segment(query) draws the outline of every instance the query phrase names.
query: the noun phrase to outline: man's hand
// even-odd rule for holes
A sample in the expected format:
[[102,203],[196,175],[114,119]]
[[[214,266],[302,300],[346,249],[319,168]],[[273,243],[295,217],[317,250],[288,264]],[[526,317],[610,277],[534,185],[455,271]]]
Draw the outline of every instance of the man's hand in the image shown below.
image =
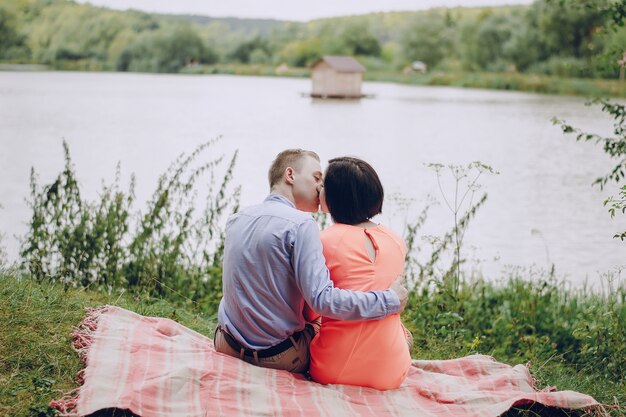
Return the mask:
[[400,309],[399,314],[405,309],[408,299],[408,291],[404,283],[403,276],[401,275],[396,278],[396,279],[391,285],[390,287],[397,295],[400,301]]

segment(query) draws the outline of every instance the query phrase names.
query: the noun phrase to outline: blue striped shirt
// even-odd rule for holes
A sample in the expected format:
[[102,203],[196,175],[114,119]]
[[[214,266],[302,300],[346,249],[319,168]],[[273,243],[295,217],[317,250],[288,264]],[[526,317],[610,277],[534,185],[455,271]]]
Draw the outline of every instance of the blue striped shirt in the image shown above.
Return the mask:
[[276,345],[304,327],[306,323],[302,313],[305,302],[314,310],[322,315],[342,320],[357,320],[380,319],[399,311],[400,305],[398,298],[394,290],[362,292],[355,292],[334,288],[323,256],[318,225],[309,213],[297,210],[292,202],[282,195],[271,194],[260,204],[246,208],[231,216],[227,221],[223,270],[223,295],[218,312],[218,323],[241,343],[251,349],[263,349]]

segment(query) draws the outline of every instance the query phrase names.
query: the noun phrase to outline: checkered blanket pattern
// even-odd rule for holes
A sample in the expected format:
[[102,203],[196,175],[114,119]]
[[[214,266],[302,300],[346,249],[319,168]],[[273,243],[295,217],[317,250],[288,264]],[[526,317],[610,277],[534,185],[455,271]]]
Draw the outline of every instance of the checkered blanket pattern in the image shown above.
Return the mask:
[[78,376],[80,386],[62,398],[51,403],[62,416],[84,416],[106,408],[127,409],[138,415],[146,417],[271,416],[373,416],[430,416],[496,417],[512,407],[540,403],[546,406],[585,410],[600,415],[605,414],[604,408],[588,395],[571,391],[536,390],[528,368],[523,365],[509,366],[482,354],[449,360],[415,360],[405,381],[399,389],[384,392],[362,387],[337,385],[322,385],[287,372],[261,368],[215,352],[212,340],[169,319],[142,316],[118,307],[105,306],[90,310],[73,335],[73,345],[86,365]]

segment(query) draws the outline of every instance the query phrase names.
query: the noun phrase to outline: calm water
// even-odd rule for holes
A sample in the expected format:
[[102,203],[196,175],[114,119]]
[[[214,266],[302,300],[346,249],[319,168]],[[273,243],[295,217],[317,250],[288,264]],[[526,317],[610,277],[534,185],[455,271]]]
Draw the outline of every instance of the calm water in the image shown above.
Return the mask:
[[[497,278],[508,265],[544,267],[552,262],[572,282],[595,281],[603,273],[626,263],[626,244],[612,239],[613,233],[625,229],[624,216],[611,220],[602,204],[606,194],[589,185],[612,166],[598,146],[576,143],[548,121],[556,115],[586,129],[608,134],[611,126],[598,110],[583,106],[584,99],[518,93],[365,83],[363,91],[376,97],[357,101],[316,101],[301,95],[310,90],[309,80],[250,77],[83,73],[0,73],[0,227],[10,258],[17,257],[17,237],[24,234],[29,213],[26,203],[30,168],[34,165],[42,182],[50,182],[63,166],[62,139],[68,141],[85,197],[96,198],[102,181],[111,182],[117,161],[121,162],[124,184],[133,172],[137,177],[137,201],[145,202],[155,188],[157,178],[177,155],[221,134],[223,138],[214,154],[241,152],[234,180],[242,185],[242,205],[258,202],[267,194],[266,171],[275,154],[287,147],[301,147],[316,150],[323,160],[346,154],[359,156],[371,162],[379,173],[389,196],[399,195],[412,201],[407,210],[390,197],[380,220],[401,231],[405,221],[415,218],[431,195],[442,201],[435,173],[426,167],[426,163],[465,164],[477,159],[492,166],[501,173],[479,179],[490,198],[466,233],[466,254],[488,277]],[[433,207],[422,234],[441,234],[450,228],[454,219],[444,204]],[[443,177],[443,189],[450,195],[453,185]],[[427,256],[430,245],[422,241],[423,256]]]

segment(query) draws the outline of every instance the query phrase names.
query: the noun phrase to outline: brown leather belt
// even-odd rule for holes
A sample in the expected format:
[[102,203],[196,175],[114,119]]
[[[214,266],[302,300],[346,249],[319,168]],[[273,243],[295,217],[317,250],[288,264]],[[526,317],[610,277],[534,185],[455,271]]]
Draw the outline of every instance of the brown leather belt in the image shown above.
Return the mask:
[[265,358],[277,355],[294,346],[301,336],[302,332],[306,330],[306,329],[300,332],[294,333],[293,336],[288,338],[276,345],[266,349],[258,350],[249,349],[242,345],[235,339],[223,328],[219,328],[229,346],[240,354],[243,350],[243,355],[246,356],[254,357],[256,351],[257,358]]

